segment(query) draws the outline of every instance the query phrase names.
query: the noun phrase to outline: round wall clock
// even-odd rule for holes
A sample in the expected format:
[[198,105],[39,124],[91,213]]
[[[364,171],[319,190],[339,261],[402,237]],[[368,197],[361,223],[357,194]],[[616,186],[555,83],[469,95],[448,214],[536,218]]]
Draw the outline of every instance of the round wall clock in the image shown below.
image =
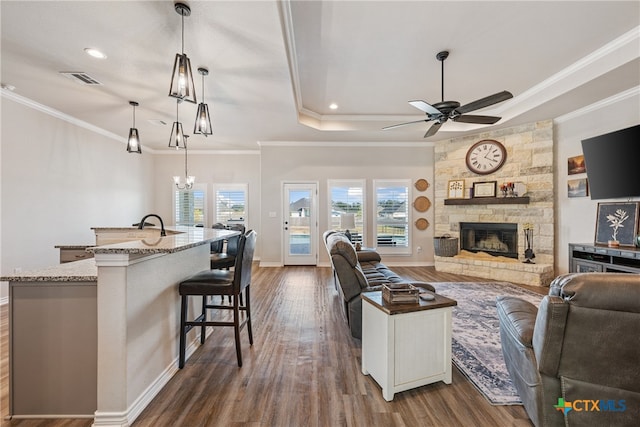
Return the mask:
[[499,142],[494,140],[481,140],[472,145],[467,152],[466,157],[466,163],[469,170],[477,174],[484,175],[492,173],[498,170],[502,167],[506,160],[507,155],[505,147]]

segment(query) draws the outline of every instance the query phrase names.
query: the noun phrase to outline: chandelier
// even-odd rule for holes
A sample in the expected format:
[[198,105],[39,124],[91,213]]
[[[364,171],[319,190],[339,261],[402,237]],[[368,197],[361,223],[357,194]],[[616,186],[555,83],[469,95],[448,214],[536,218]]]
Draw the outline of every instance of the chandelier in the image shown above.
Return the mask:
[[192,188],[195,182],[195,176],[188,175],[188,156],[187,143],[187,139],[190,135],[184,135],[184,141],[185,163],[185,182],[183,185],[181,182],[181,178],[178,176],[174,176],[173,179],[177,189],[182,190],[187,190]]

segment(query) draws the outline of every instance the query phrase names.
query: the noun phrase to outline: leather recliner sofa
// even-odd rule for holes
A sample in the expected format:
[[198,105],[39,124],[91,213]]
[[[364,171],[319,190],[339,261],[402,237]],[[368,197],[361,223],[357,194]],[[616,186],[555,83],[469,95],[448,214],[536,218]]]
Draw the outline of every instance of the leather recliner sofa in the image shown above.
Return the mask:
[[497,300],[501,343],[506,366],[528,414],[535,426],[637,426],[640,406],[640,275],[617,273],[576,273],[559,276],[551,283],[549,294],[542,299],[539,309],[530,303],[514,297],[500,296]]
[[332,230],[324,232],[323,237],[331,262],[337,290],[344,302],[344,311],[353,337],[360,339],[362,330],[362,301],[360,296],[361,292],[381,290],[383,284],[394,283],[410,283],[418,287],[431,291],[436,291],[430,284],[421,282],[410,282],[400,277],[381,262],[381,257],[377,252],[369,250],[356,251],[353,245],[343,233]]

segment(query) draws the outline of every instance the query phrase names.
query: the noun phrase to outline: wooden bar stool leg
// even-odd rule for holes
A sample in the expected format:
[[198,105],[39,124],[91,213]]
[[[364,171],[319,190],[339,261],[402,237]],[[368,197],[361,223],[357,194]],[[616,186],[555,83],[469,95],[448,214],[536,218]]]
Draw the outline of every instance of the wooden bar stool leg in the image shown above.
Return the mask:
[[181,298],[181,309],[180,332],[179,355],[179,368],[182,369],[185,363],[186,341],[186,320],[188,304],[188,296],[184,295]]
[[252,325],[251,321],[250,304],[250,285],[245,288],[246,309],[247,323],[247,327],[249,338],[250,345],[254,344],[253,343]]
[[240,317],[238,301],[238,295],[234,295],[233,298],[234,333],[235,337],[236,350],[238,365],[240,367],[242,367],[242,356],[241,352],[240,331]]
[[204,344],[205,340],[206,329],[206,325],[203,323],[206,322],[206,312],[207,296],[203,296],[202,299],[202,319],[203,325],[202,323],[201,329],[200,340],[201,344]]

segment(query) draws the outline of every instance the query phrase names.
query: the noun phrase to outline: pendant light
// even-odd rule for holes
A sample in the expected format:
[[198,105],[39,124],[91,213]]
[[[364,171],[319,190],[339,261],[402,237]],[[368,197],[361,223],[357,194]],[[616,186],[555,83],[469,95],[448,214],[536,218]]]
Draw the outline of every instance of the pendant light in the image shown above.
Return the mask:
[[208,106],[205,102],[204,95],[204,77],[209,73],[208,69],[204,68],[198,68],[198,72],[202,75],[202,102],[198,106],[194,127],[194,134],[202,134],[206,137],[212,134],[212,128],[210,116]]
[[176,120],[173,124],[168,147],[174,147],[177,149],[186,147],[185,142],[186,144],[185,136],[183,130],[182,123],[179,122],[178,109],[179,105],[181,101],[176,99]]
[[176,54],[173,71],[169,96],[197,104],[195,89],[190,60],[184,52],[184,16],[190,16],[191,12],[189,6],[183,3],[175,3],[175,11],[181,16],[182,24],[182,49],[180,54]]
[[192,188],[195,182],[195,176],[188,176],[188,166],[187,139],[190,135],[184,135],[184,140],[185,162],[185,182],[183,186],[181,183],[181,178],[178,176],[174,176],[173,179],[177,189],[182,190],[187,190]]
[[139,106],[138,102],[133,101],[129,101],[129,103],[133,108],[133,126],[130,128],[127,145],[127,152],[132,153],[136,153],[141,154],[141,148],[138,130],[135,126],[135,107]]

